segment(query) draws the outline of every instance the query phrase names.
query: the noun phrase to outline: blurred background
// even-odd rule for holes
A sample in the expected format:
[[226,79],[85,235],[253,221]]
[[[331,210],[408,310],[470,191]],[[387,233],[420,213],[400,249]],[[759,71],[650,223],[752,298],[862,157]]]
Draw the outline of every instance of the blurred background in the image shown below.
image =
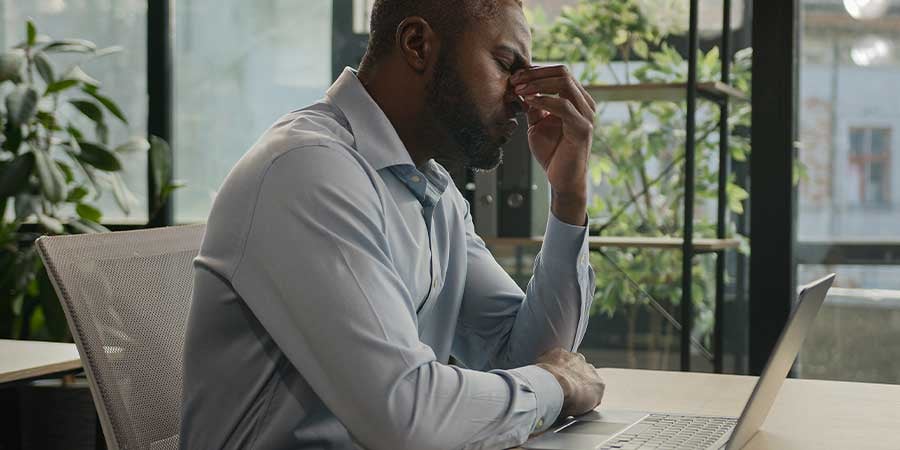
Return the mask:
[[[774,8],[744,0],[699,0],[696,56],[689,58],[690,4],[689,0],[525,0],[526,14],[532,28],[536,64],[566,63],[598,99],[596,134],[592,150],[590,224],[597,285],[590,326],[581,349],[596,366],[754,374],[761,369],[800,285],[835,271],[839,276],[792,373],[794,377],[886,383],[900,383],[900,294],[900,156],[892,157],[900,147],[900,2],[889,0],[796,0],[796,18],[773,21]],[[36,233],[76,232],[65,217],[112,230],[204,222],[218,188],[229,170],[278,116],[318,100],[344,66],[356,67],[365,48],[371,0],[168,0],[162,10],[145,0],[0,0],[0,45],[10,62],[29,38],[26,20],[35,24],[33,51],[64,38],[87,40],[94,48],[45,53],[60,82],[63,72],[79,83],[41,99],[39,110],[54,102],[55,120],[91,130],[107,145],[156,135],[167,143],[168,152],[139,142],[118,152],[120,166],[62,173],[71,187],[49,215],[22,208],[34,198],[49,199],[47,189],[4,193],[2,216],[10,257],[4,258],[9,275],[0,302],[0,331],[6,339],[71,340],[27,248]],[[451,166],[457,184],[474,207],[476,223],[501,265],[525,288],[546,217],[546,186],[520,139],[507,150],[509,165],[488,176]],[[699,84],[725,83],[698,89],[693,134],[694,184],[686,190],[688,67],[694,61]],[[689,325],[683,320],[683,247],[685,198],[693,204]],[[25,79],[0,78],[0,95],[8,98]],[[763,55],[779,55],[784,64],[753,65]],[[4,170],[12,168],[16,154],[0,150]],[[518,185],[525,193],[512,203],[503,194]],[[71,197],[75,187],[84,185],[90,200]],[[97,103],[102,121],[79,98]],[[528,205],[524,216],[510,209],[513,203]],[[98,89],[126,121],[95,95]],[[85,181],[96,170],[100,183]],[[515,228],[510,217],[526,217]],[[171,99],[152,107],[155,98]],[[776,43],[768,35],[786,37]]]

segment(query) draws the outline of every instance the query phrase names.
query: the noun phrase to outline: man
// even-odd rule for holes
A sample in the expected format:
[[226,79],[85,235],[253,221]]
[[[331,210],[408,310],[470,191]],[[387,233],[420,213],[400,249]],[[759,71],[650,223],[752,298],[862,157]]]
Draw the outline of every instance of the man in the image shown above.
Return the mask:
[[[576,350],[586,328],[594,284],[586,246],[586,175],[595,105],[583,88],[561,67],[530,67],[530,33],[519,0],[378,0],[373,7],[371,43],[358,73],[346,69],[320,102],[281,118],[231,171],[216,198],[196,267],[194,295],[187,331],[181,448],[292,448],[440,449],[513,447],[548,428],[558,417],[586,412],[599,405],[604,384]],[[497,264],[473,229],[469,206],[437,160],[459,160],[477,169],[491,170],[501,162],[501,148],[515,127],[515,114],[527,112],[530,146],[547,174],[553,195],[545,241],[526,295]]]

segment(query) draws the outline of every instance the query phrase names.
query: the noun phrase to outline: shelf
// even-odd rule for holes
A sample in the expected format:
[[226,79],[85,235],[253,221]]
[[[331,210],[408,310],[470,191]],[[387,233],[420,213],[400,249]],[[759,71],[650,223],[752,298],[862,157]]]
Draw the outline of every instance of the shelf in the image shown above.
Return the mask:
[[[590,85],[584,86],[595,100],[601,102],[614,102],[637,101],[641,102],[652,101],[682,101],[686,99],[687,83],[652,83],[647,84],[603,85]],[[721,101],[728,98],[738,100],[747,100],[746,95],[737,89],[719,81],[705,82],[697,84],[698,95],[714,101]]]
[[[589,247],[593,249],[610,248],[644,248],[677,250],[682,248],[683,239],[674,237],[618,237],[590,236],[588,239]],[[693,240],[693,245],[695,253],[708,253],[721,250],[738,248],[741,240],[735,239],[716,239],[698,238]],[[493,238],[484,238],[486,244],[491,246],[540,245],[543,241],[543,237],[512,237],[497,237]]]

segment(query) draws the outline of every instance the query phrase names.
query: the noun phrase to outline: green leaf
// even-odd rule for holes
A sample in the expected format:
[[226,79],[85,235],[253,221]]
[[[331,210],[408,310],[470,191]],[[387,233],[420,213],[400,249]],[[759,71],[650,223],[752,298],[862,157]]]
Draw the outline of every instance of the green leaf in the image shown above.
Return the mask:
[[100,82],[89,75],[85,72],[79,66],[75,66],[67,72],[62,78],[66,79],[70,79],[77,80],[83,83],[88,86],[96,87],[100,86]]
[[36,214],[39,223],[44,226],[48,230],[57,234],[64,234],[64,228],[61,222],[57,219],[53,217],[38,211]]
[[107,56],[114,54],[120,53],[124,51],[124,48],[120,46],[112,46],[101,49],[97,50],[94,54],[94,58],[97,58]]
[[26,62],[26,58],[24,52],[20,50],[12,50],[0,55],[0,82],[11,80],[15,80],[19,78],[21,73],[22,68]]
[[169,196],[174,192],[179,189],[183,188],[187,185],[183,183],[179,183],[175,182],[177,183],[172,183],[165,186],[160,190],[159,200],[159,204],[165,203]]
[[124,143],[116,147],[114,150],[115,153],[121,154],[140,153],[148,151],[150,148],[150,143],[146,139],[138,137],[133,137]]
[[6,97],[6,103],[8,119],[13,126],[17,126],[25,124],[37,113],[38,94],[34,89],[29,86],[18,86]]
[[620,46],[628,41],[628,35],[627,31],[623,29],[620,29],[616,31],[613,41],[614,46]]
[[643,59],[646,59],[648,55],[648,45],[646,41],[642,40],[636,40],[632,46],[634,51],[636,55]]
[[61,130],[56,121],[56,117],[52,114],[48,112],[44,111],[39,111],[36,115],[38,122],[42,125],[48,130],[53,131],[57,131]]
[[795,159],[793,163],[792,182],[795,187],[798,186],[801,181],[805,182],[809,180],[809,178],[806,165],[800,161]]
[[98,93],[95,87],[88,86],[82,89],[86,93],[90,95],[104,106],[112,114],[125,124],[128,124],[126,117],[117,104],[110,99]]
[[51,85],[55,82],[55,74],[52,63],[43,52],[38,52],[33,57],[33,59],[39,74],[48,86]]
[[163,187],[171,184],[173,176],[173,157],[171,149],[166,141],[156,136],[151,136],[149,140],[150,146],[148,157],[154,185],[158,191],[152,194],[159,199]]
[[84,100],[71,100],[68,102],[72,105],[88,118],[97,123],[102,123],[104,120],[102,111],[98,105],[90,101]]
[[67,196],[67,188],[64,175],[62,171],[53,161],[51,156],[47,154],[44,150],[35,148],[33,150],[38,176],[43,194],[51,203],[57,203],[64,200]]
[[72,87],[80,83],[78,80],[68,79],[63,79],[49,84],[45,91],[45,96],[51,94],[63,91]]
[[71,203],[75,203],[79,202],[83,199],[88,195],[88,190],[82,186],[78,186],[70,191],[66,199],[66,202]]
[[98,140],[104,145],[108,145],[109,137],[109,130],[104,122],[97,122],[96,125],[95,132]]
[[102,215],[100,211],[96,208],[90,205],[82,203],[78,203],[76,207],[76,212],[78,216],[84,219],[92,222],[99,223],[101,219]]
[[80,152],[77,154],[78,159],[100,170],[110,172],[120,171],[122,167],[118,157],[114,154],[105,146],[99,143],[94,143],[83,141],[79,141]]
[[69,142],[72,147],[65,147],[65,150],[70,157],[75,161],[86,177],[90,182],[94,189],[95,195],[95,199],[99,198],[102,189],[96,175],[93,171],[92,167],[85,163],[79,158],[80,148],[78,141],[74,140]]
[[70,136],[77,141],[79,141],[83,139],[83,133],[72,125],[70,125],[66,127],[66,131],[68,132]]
[[13,125],[11,122],[7,121],[4,131],[5,139],[6,139],[2,147],[3,149],[13,153],[17,153],[23,139],[22,132],[22,127],[18,125]]
[[127,215],[129,215],[132,207],[136,202],[133,196],[118,173],[114,173],[112,176],[112,185],[114,197],[121,210]]
[[27,43],[29,47],[36,45],[36,39],[37,33],[36,28],[32,20],[26,20],[26,27]]
[[80,218],[78,219],[70,220],[68,223],[69,226],[79,232],[86,234],[91,234],[109,232],[110,230],[100,224],[85,220]]
[[74,181],[74,174],[71,168],[66,164],[61,161],[56,160],[57,165],[63,173],[67,185]]
[[0,199],[4,199],[21,191],[27,187],[28,180],[34,167],[35,159],[33,153],[29,152],[17,157],[10,162],[5,163],[1,166],[0,173]]
[[69,52],[80,53],[94,53],[97,49],[95,44],[89,41],[78,39],[62,39],[51,42],[42,49],[46,52],[57,53]]
[[749,193],[741,187],[735,184],[729,183],[726,187],[726,191],[728,199],[728,205],[729,209],[736,214],[743,214],[744,210],[743,201],[749,198]]
[[[38,33],[35,38],[35,45],[43,45],[52,42],[52,38],[46,34],[42,34]],[[28,45],[27,41],[22,41],[11,47],[17,49],[25,49]]]

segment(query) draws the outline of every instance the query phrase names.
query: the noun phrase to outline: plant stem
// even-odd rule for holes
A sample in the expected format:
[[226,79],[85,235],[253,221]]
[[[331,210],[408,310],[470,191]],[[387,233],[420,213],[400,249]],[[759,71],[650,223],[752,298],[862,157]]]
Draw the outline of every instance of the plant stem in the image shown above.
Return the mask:
[[612,76],[614,80],[615,84],[621,84],[621,82],[612,65],[610,61],[606,63],[608,69],[612,75]]
[[[607,155],[609,156],[613,163],[620,167],[624,166],[618,158],[617,158],[609,145],[605,145]],[[636,194],[629,180],[625,179],[624,181],[625,187],[631,199],[634,199],[641,195],[640,193]],[[641,208],[636,208],[637,213],[643,221],[647,222],[647,218],[644,214],[640,209]],[[634,201],[629,201],[626,206],[630,206]]]
[[[636,194],[632,194],[628,201],[623,205],[602,225],[598,229],[598,233],[601,233],[610,226],[642,195],[646,195],[651,187],[657,184],[680,162],[684,159],[685,155],[682,153],[673,160],[658,176],[648,183],[644,184],[644,189],[640,192]],[[712,133],[713,129],[709,129],[698,139],[699,143],[706,139]],[[607,145],[607,152],[615,162],[615,159]]]

